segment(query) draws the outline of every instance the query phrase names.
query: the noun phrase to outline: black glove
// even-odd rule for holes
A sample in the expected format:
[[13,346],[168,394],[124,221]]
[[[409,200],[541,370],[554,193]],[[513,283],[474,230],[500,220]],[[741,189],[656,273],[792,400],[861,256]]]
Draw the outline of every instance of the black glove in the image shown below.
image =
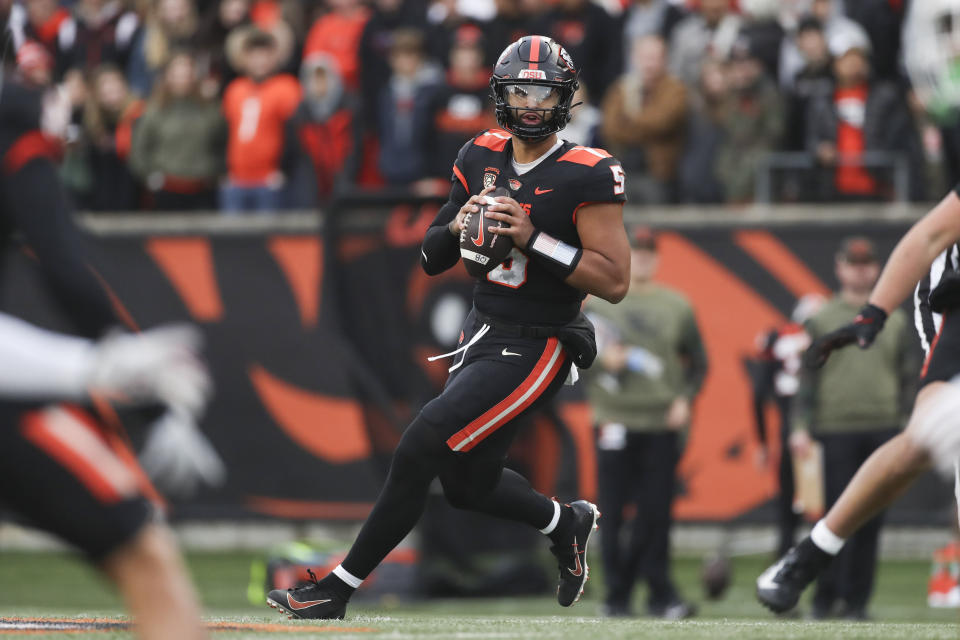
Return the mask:
[[882,329],[887,318],[887,312],[873,304],[866,304],[860,311],[852,323],[844,326],[815,340],[808,349],[804,356],[804,363],[806,367],[816,369],[822,367],[834,350],[845,347],[855,342],[863,349],[868,348]]

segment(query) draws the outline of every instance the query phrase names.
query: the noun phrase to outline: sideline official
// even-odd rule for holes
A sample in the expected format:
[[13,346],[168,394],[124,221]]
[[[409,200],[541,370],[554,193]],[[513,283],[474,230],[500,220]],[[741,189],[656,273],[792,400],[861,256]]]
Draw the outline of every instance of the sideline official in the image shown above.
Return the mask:
[[[828,510],[837,500],[858,469],[872,453],[900,430],[909,414],[916,385],[917,360],[911,343],[914,339],[905,313],[897,308],[889,316],[872,349],[867,350],[851,349],[839,351],[819,370],[805,369],[794,404],[791,443],[795,459],[808,455],[811,435],[821,443],[823,451],[825,505]],[[847,619],[861,620],[867,618],[867,606],[873,591],[879,535],[883,518],[882,514],[875,517],[854,534],[819,579],[813,601],[812,617],[821,619],[838,615]],[[865,303],[880,273],[880,264],[873,244],[864,237],[852,237],[844,241],[836,257],[836,274],[841,289],[805,325],[813,341],[853,321]]]
[[[700,389],[707,370],[707,360],[691,304],[682,294],[652,281],[658,265],[657,239],[649,229],[640,229],[633,238],[630,292],[618,306],[592,298],[585,309],[597,327],[599,362],[589,371],[587,391],[594,413],[597,429],[599,507],[604,516],[600,531],[607,592],[603,610],[606,615],[629,616],[631,597],[637,578],[642,576],[649,586],[647,609],[650,615],[674,619],[693,616],[694,606],[682,600],[669,575],[669,537],[676,468],[685,432],[690,422],[692,403]],[[624,509],[629,506],[636,507],[631,530],[623,541]]]

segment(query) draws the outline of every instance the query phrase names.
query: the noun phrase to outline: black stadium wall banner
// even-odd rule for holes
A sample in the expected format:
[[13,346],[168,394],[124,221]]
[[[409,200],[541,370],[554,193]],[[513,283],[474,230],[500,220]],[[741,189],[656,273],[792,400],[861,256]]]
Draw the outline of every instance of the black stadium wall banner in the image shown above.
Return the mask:
[[[265,223],[238,233],[225,224],[204,225],[187,220],[173,230],[148,224],[99,225],[90,238],[92,262],[119,307],[142,328],[173,321],[193,321],[203,329],[217,392],[201,425],[228,467],[227,484],[173,504],[174,519],[266,517],[357,521],[369,512],[404,424],[442,387],[448,364],[426,360],[455,346],[462,321],[470,307],[472,281],[461,266],[431,279],[419,267],[419,242],[440,204],[424,200],[398,204],[364,200],[345,204],[312,224]],[[659,280],[684,292],[693,302],[711,364],[679,469],[678,519],[692,521],[771,520],[776,473],[754,465],[756,438],[745,358],[755,352],[757,335],[786,322],[797,299],[808,292],[828,295],[835,286],[833,257],[844,236],[868,235],[884,258],[910,223],[802,223],[767,226],[717,223],[699,227],[661,225]],[[596,466],[590,409],[575,386],[529,420],[511,453],[511,463],[521,467],[540,491],[565,498],[596,496]],[[36,266],[26,253],[13,253],[2,267],[2,309],[47,327],[65,328],[42,288]],[[916,524],[950,523],[953,511],[951,487],[928,476],[891,510],[891,520]],[[142,438],[137,426],[129,426],[134,441]],[[779,422],[771,410],[771,432]]]

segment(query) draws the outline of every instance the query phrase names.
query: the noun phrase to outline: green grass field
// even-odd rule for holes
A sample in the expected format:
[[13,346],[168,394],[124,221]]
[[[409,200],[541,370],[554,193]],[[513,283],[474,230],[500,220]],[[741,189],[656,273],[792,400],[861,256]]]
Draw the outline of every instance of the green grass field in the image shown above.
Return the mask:
[[[550,597],[471,600],[444,600],[366,604],[351,607],[348,619],[319,631],[292,633],[256,631],[218,631],[213,638],[245,640],[256,638],[470,639],[581,638],[596,640],[637,638],[752,639],[757,638],[890,639],[960,638],[960,618],[957,611],[928,609],[925,600],[929,565],[924,562],[887,561],[882,563],[872,609],[873,623],[828,622],[814,623],[801,619],[775,619],[754,601],[752,582],[767,558],[759,556],[737,559],[734,564],[734,582],[723,601],[703,602],[699,582],[699,558],[679,558],[674,566],[678,583],[685,595],[700,602],[700,615],[692,621],[666,622],[644,618],[610,620],[596,616],[601,588],[597,571],[582,601],[570,609],[561,609]],[[56,618],[114,618],[123,614],[118,599],[94,573],[72,556],[59,554],[0,553],[0,618],[21,617]],[[245,597],[251,555],[234,553],[210,554],[191,554],[188,559],[210,621],[278,624],[282,620],[282,629],[293,631],[309,623],[290,622],[265,606],[250,606]],[[4,637],[38,640],[73,637],[107,640],[131,638],[131,633],[115,631],[74,634],[0,631]],[[636,608],[642,612],[642,599]]]

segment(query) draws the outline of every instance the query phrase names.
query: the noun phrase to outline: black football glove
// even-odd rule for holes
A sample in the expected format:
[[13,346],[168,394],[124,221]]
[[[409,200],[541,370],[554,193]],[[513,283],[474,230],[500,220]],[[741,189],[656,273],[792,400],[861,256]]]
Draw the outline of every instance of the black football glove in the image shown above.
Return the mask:
[[816,369],[822,367],[834,350],[856,343],[863,349],[868,348],[882,329],[887,318],[887,312],[873,304],[867,304],[860,310],[853,323],[846,325],[815,340],[808,349],[804,357],[805,367]]

